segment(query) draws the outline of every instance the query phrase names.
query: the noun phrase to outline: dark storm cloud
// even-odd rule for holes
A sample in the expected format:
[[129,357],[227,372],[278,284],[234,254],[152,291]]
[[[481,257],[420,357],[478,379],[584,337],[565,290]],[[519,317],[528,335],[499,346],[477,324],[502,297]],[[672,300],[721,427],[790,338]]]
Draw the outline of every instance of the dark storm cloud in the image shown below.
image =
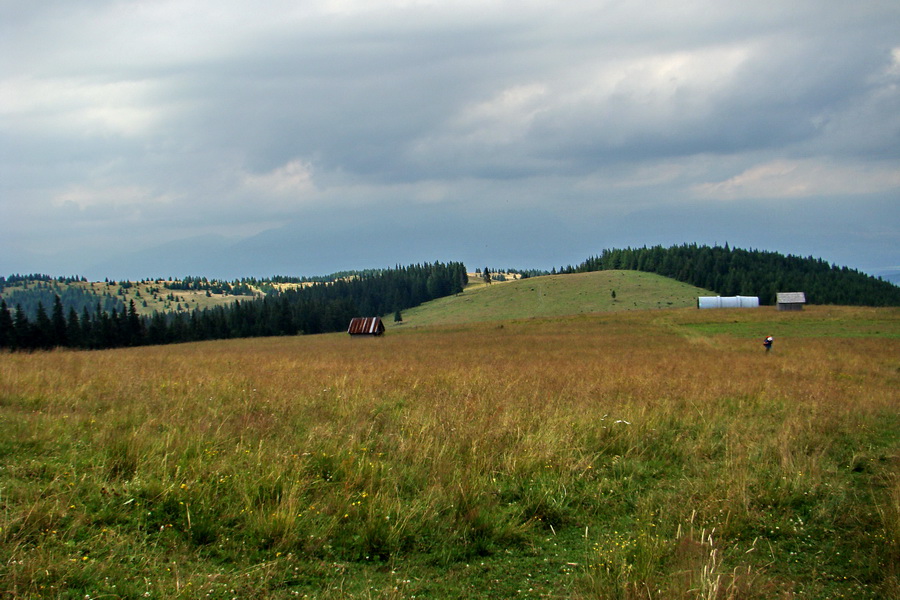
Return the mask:
[[[751,214],[776,214],[781,223],[808,223],[803,252],[823,255],[833,243],[829,228],[859,216],[841,259],[863,269],[900,263],[898,228],[885,225],[885,206],[896,205],[900,187],[900,7],[893,2],[763,2],[741,7],[715,2],[460,2],[327,0],[301,3],[188,0],[176,2],[106,2],[8,3],[0,7],[0,217],[3,221],[0,269],[56,271],[105,261],[111,248],[191,247],[203,240],[247,238],[248,266],[273,255],[247,236],[282,231],[319,240],[341,239],[348,262],[364,234],[308,224],[360,213],[395,231],[381,254],[391,263],[465,255],[477,264],[502,256],[549,265],[580,260],[582,252],[612,245],[699,240],[707,229],[722,241]],[[766,243],[793,251],[794,240],[787,231]],[[812,206],[827,204],[826,220],[803,220]],[[476,221],[478,234],[446,233]],[[322,261],[307,260],[302,269],[316,271],[331,263]],[[691,228],[675,227],[679,215],[690,215]],[[429,242],[446,257],[427,256]],[[292,236],[278,236],[287,254]]]

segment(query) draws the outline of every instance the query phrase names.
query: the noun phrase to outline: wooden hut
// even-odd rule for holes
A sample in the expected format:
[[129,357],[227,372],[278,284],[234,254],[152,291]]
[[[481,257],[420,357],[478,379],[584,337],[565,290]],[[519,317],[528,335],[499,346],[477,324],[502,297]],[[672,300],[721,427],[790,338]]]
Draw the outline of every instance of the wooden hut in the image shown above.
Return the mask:
[[803,306],[806,302],[805,294],[802,292],[780,292],[776,294],[777,308],[780,311],[798,311],[803,309]]
[[357,317],[352,319],[347,332],[352,336],[368,335],[369,336],[378,336],[384,334],[385,328],[381,318],[377,317]]

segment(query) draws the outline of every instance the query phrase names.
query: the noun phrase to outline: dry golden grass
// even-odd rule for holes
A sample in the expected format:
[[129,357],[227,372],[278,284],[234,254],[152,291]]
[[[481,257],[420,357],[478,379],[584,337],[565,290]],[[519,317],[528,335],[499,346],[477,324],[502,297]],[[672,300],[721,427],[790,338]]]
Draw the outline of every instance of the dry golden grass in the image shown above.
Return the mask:
[[[897,310],[815,308],[790,317],[769,311],[665,311],[508,322],[396,332],[379,339],[353,339],[343,335],[247,340],[90,352],[0,355],[0,461],[0,541],[3,545],[2,591],[12,596],[81,597],[102,594],[202,597],[233,589],[249,596],[467,597],[473,585],[500,598],[529,586],[534,597],[657,598],[878,597],[896,583],[900,543],[897,465],[900,364],[900,317]],[[462,568],[475,561],[506,572],[503,578]],[[765,355],[759,340],[772,332],[776,349]]]

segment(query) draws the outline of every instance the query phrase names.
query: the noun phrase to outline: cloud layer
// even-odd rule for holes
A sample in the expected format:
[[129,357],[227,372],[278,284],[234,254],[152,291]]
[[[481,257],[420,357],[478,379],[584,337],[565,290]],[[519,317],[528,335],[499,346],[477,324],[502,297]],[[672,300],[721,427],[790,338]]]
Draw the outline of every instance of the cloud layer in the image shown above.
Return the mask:
[[[179,247],[179,268],[228,277],[279,272],[300,274],[437,259],[546,268],[579,260],[608,246],[746,240],[746,245],[821,257],[874,272],[900,263],[900,5],[887,1],[761,2],[739,7],[715,2],[466,2],[326,0],[294,2],[74,0],[0,6],[0,271],[103,274],[142,277],[137,265],[167,274],[176,261],[157,247]],[[208,253],[212,239],[227,240],[230,252]]]

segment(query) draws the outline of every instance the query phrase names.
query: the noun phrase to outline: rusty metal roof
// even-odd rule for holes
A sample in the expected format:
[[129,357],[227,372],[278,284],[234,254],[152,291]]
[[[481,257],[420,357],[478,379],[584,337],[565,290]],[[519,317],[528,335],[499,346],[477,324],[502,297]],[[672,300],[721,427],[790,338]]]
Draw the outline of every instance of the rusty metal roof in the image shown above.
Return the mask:
[[380,317],[358,317],[352,319],[347,332],[351,335],[379,335],[385,332],[385,328]]

